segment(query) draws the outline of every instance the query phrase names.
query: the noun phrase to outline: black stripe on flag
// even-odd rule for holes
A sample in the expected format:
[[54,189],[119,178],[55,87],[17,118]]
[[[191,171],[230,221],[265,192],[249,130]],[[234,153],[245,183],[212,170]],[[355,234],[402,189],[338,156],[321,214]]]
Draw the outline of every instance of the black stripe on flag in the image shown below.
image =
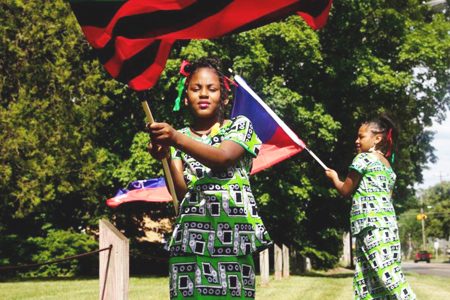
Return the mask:
[[307,13],[314,17],[318,17],[327,7],[329,4],[331,0],[305,0],[301,1],[298,2],[300,2],[299,6],[297,10],[303,12]]
[[158,53],[161,42],[161,40],[156,40],[138,53],[129,59],[124,62],[121,69],[119,74],[116,79],[122,82],[127,83],[131,80],[144,72],[147,68],[153,64],[155,60]]
[[73,11],[77,19],[81,26],[92,26],[96,27],[105,28],[117,12],[127,1],[84,1],[80,2],[70,2]]
[[110,39],[106,45],[103,48],[99,49],[95,49],[99,59],[102,64],[104,64],[106,63],[114,56],[115,52],[115,39]]
[[189,27],[208,17],[218,13],[234,1],[231,0],[199,0],[195,3],[181,10],[162,10],[155,12],[129,16],[121,18],[117,23],[113,30],[113,36],[123,36],[129,38],[140,38],[155,37]]

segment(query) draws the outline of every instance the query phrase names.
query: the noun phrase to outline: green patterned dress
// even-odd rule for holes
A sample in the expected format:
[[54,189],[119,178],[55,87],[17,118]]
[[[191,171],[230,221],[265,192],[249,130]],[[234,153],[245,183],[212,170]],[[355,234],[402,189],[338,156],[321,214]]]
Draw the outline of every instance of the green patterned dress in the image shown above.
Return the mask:
[[353,282],[355,295],[355,299],[416,299],[401,270],[401,254],[396,217],[391,197],[396,178],[394,171],[382,163],[374,153],[360,153],[354,159],[349,168],[361,174],[361,179],[352,199],[351,220],[351,232],[356,239],[355,252],[355,276]]
[[170,287],[170,299],[222,299],[230,297],[234,299],[252,299],[255,295],[255,272],[252,253],[269,246],[271,242],[270,238],[257,211],[257,206],[250,187],[249,178],[252,160],[257,154],[261,143],[253,129],[251,122],[246,117],[238,116],[227,123],[213,136],[195,137],[187,127],[179,131],[206,144],[218,147],[222,141],[230,140],[239,144],[245,149],[245,154],[232,166],[223,170],[211,170],[187,154],[172,148],[172,159],[181,159],[184,166],[184,176],[188,190],[180,205],[180,210],[169,245],[169,249],[171,257],[169,261]]

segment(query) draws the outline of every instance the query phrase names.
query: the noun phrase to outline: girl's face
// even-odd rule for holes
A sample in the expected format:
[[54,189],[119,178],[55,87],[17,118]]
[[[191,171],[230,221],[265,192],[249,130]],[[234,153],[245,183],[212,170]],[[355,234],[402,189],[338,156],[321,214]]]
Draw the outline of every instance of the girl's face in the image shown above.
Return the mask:
[[199,118],[211,118],[216,117],[216,111],[219,107],[221,99],[220,84],[219,76],[217,74],[212,68],[201,68],[196,70],[196,71],[192,76],[187,87],[185,104],[190,106],[195,116]]
[[355,142],[357,153],[368,152],[370,148],[374,147],[374,145],[376,150],[376,146],[381,140],[381,135],[379,134],[375,134],[372,132],[370,124],[363,124],[359,129],[357,138]]

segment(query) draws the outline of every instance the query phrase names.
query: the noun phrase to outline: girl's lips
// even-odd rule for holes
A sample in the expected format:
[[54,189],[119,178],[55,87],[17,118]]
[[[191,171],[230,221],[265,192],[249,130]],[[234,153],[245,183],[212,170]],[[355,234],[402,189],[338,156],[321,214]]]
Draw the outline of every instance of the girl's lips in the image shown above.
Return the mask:
[[200,108],[201,109],[205,109],[209,107],[210,103],[208,102],[199,102],[198,104]]

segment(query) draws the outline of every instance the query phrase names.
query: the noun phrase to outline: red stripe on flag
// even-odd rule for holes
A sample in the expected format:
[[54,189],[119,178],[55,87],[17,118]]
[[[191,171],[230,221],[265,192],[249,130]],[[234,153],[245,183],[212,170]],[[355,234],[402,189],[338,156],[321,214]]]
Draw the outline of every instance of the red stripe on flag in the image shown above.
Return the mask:
[[297,144],[292,142],[292,140],[282,128],[278,127],[274,134],[272,138],[261,146],[260,150],[257,157],[253,160],[253,164],[251,172],[252,175],[256,173],[272,166],[302,151],[304,148]]
[[139,189],[130,191],[123,195],[107,199],[106,204],[110,207],[115,208],[119,206],[120,204],[137,201],[152,202],[168,202],[172,201],[172,197],[165,186],[163,187],[154,188],[148,189]]
[[156,57],[154,61],[149,68],[148,68],[138,76],[129,81],[129,87],[137,91],[142,91],[150,88],[155,85],[164,69],[173,43],[173,41],[166,40],[162,40]]
[[129,39],[121,37],[117,37],[115,47],[115,53],[113,57],[108,62],[104,64],[105,69],[115,78],[119,75],[123,62],[132,57],[138,53],[156,40],[152,38],[150,39]]

